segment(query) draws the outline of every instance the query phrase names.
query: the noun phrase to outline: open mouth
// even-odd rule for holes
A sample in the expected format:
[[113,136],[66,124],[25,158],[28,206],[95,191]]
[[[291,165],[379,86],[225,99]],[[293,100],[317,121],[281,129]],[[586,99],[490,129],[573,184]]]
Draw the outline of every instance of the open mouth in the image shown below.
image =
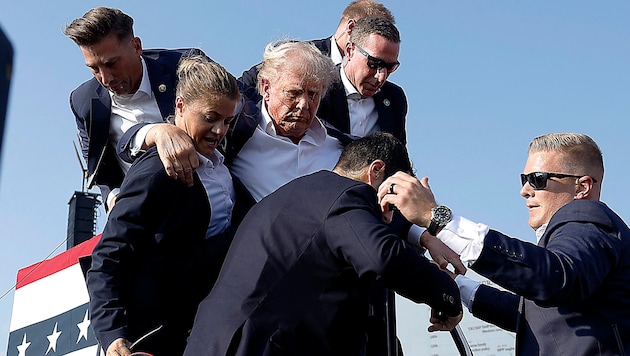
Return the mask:
[[205,141],[211,145],[218,145],[220,140],[219,140],[215,138],[204,138]]

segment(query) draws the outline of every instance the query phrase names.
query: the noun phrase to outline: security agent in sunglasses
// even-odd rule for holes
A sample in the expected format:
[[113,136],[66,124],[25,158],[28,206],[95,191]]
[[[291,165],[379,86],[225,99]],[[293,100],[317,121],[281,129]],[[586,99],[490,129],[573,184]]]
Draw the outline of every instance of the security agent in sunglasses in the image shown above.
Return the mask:
[[599,201],[604,172],[602,154],[594,141],[584,134],[558,133],[537,137],[530,144],[520,192],[529,211],[529,225],[536,231],[537,245],[509,237],[488,227],[451,214],[450,209],[437,205],[426,178],[419,180],[399,172],[382,184],[379,193],[381,205],[395,204],[406,218],[428,228],[422,239],[431,239],[430,233],[452,248],[470,268],[508,290],[504,292],[475,282],[463,276],[456,277],[464,303],[475,316],[516,333],[516,355],[628,355],[630,351],[630,230],[624,221],[605,204]]
[[401,39],[399,32],[393,23],[381,17],[371,16],[357,19],[345,47],[344,59],[339,68],[338,76],[321,101],[317,114],[319,118],[345,133],[361,137],[373,132],[382,131],[390,133],[406,144],[405,120],[408,108],[406,96],[402,88],[386,79],[400,66],[398,59]]

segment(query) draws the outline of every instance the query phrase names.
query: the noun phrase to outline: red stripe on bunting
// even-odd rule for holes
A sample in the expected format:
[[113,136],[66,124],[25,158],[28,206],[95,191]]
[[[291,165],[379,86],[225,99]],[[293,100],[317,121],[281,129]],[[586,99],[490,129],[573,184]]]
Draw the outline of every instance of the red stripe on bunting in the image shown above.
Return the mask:
[[80,257],[91,255],[93,248],[99,240],[101,236],[100,234],[50,259],[38,262],[34,264],[19,270],[17,275],[16,290],[31,283],[51,275],[71,266],[77,263]]

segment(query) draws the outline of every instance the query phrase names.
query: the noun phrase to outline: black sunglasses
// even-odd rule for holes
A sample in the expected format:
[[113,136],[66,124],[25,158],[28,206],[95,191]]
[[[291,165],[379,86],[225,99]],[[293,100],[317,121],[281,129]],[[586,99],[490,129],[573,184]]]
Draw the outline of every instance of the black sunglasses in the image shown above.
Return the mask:
[[[521,185],[522,187],[525,183],[529,183],[531,187],[535,190],[542,190],[546,188],[548,179],[553,177],[558,178],[565,178],[569,177],[576,178],[580,178],[585,175],[574,175],[557,173],[541,172],[533,172],[528,174],[520,174],[521,180]],[[597,183],[597,180],[591,177],[593,183]]]
[[378,58],[374,57],[370,55],[363,49],[358,45],[352,41],[352,44],[356,47],[359,52],[367,58],[367,66],[372,69],[379,70],[385,67],[389,75],[396,70],[400,66],[400,62],[397,61],[392,63],[388,63]]

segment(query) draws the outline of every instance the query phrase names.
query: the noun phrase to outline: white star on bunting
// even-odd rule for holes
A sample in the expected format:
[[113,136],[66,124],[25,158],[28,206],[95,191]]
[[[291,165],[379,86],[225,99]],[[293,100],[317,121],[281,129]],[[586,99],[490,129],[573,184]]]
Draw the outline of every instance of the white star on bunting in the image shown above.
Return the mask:
[[23,337],[23,339],[22,344],[17,346],[18,352],[18,356],[26,356],[26,349],[30,346],[31,342],[27,342],[27,337],[26,332]]
[[59,323],[55,323],[54,329],[52,333],[53,334],[48,335],[47,338],[49,342],[49,345],[46,354],[52,349],[53,352],[56,352],[57,341],[62,332],[57,330],[58,324]]
[[79,343],[80,340],[83,336],[87,341],[88,337],[88,329],[90,325],[90,321],[88,318],[88,312],[86,309],[85,315],[83,321],[77,324],[78,329],[79,328],[80,332],[78,337],[76,343]]

